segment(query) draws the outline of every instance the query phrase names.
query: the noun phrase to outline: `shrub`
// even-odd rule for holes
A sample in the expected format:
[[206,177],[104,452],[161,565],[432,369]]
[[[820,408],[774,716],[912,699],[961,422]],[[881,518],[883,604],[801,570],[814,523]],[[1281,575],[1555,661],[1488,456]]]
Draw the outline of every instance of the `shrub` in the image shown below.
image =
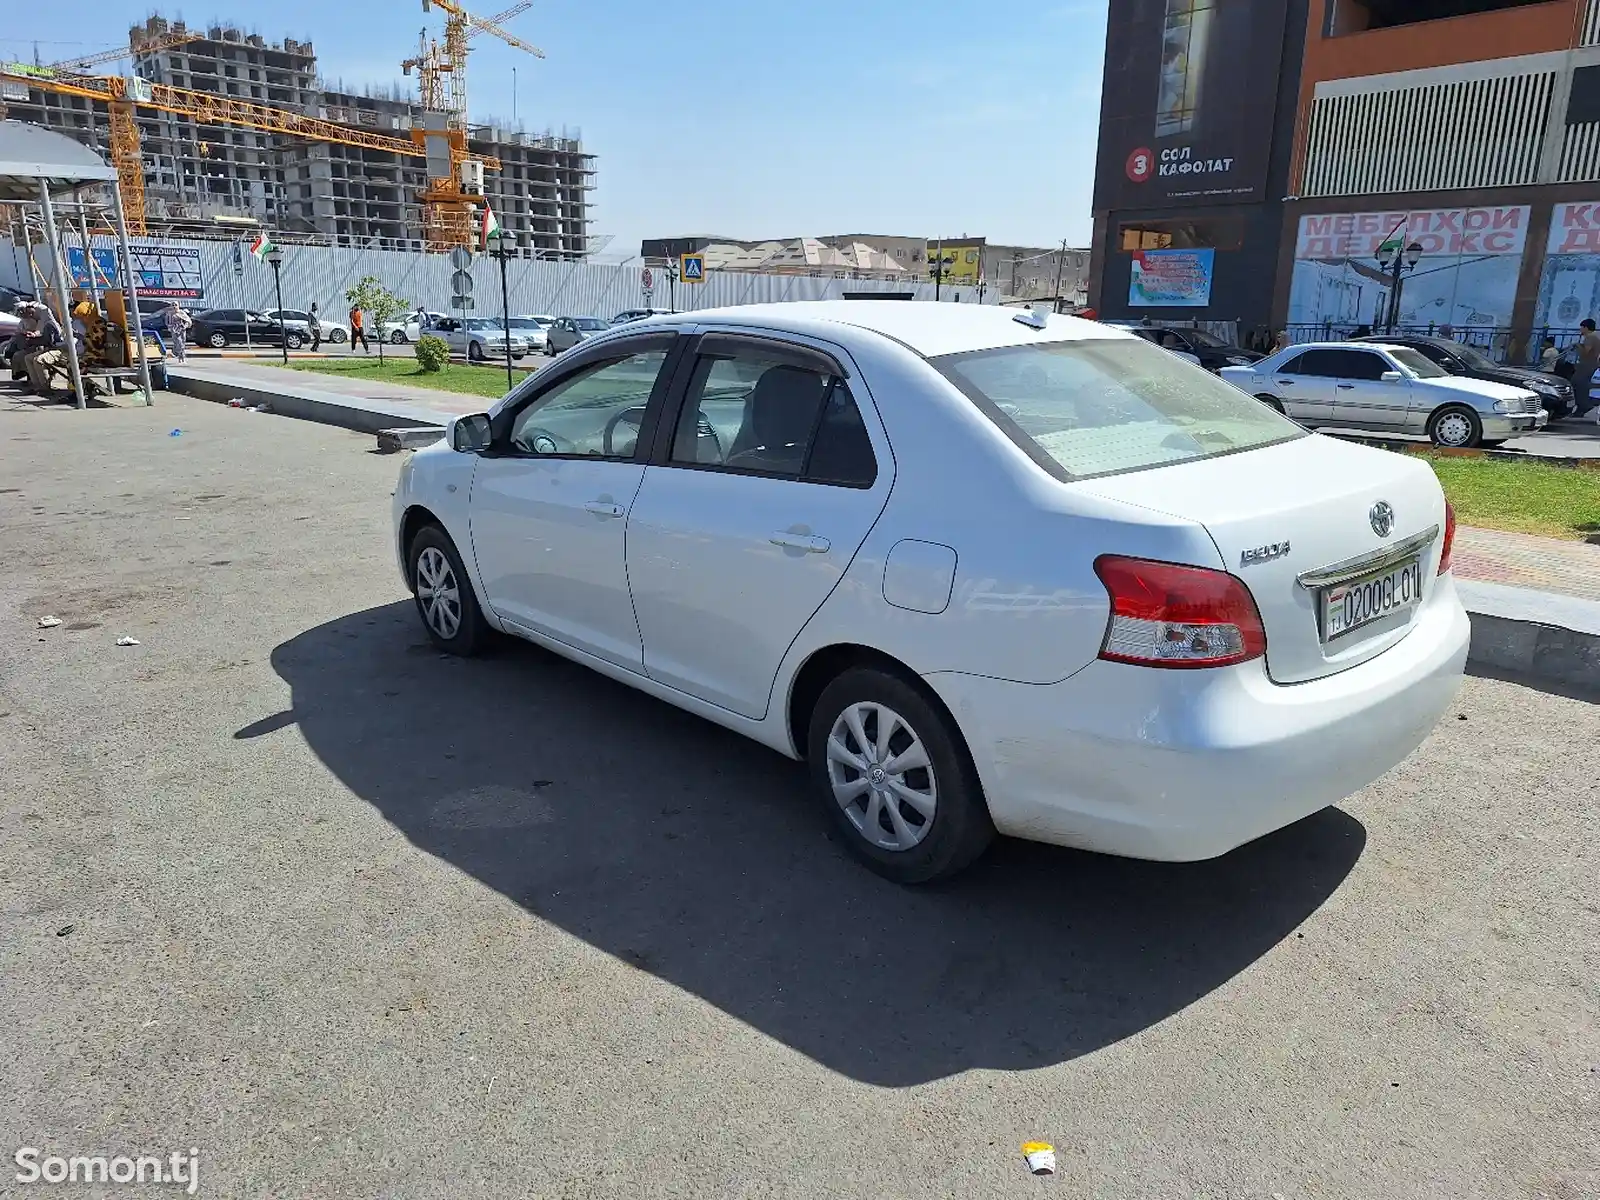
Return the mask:
[[430,334],[421,336],[415,345],[414,354],[420,370],[427,373],[438,372],[449,360],[449,347],[442,338]]

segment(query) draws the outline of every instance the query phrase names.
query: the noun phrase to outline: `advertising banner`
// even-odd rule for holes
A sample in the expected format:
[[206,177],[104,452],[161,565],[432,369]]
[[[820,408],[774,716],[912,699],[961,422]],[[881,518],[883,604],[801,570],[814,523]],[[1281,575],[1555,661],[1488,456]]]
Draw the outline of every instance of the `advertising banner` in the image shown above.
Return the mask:
[[1386,241],[1402,251],[1414,243],[1422,248],[1418,263],[1402,273],[1399,318],[1401,325],[1461,328],[1509,326],[1531,210],[1526,206],[1485,206],[1464,208],[1306,215],[1299,221],[1288,320],[1293,325],[1321,324],[1337,334],[1362,325],[1376,326],[1385,323],[1394,276],[1377,259]]
[[[204,299],[199,249],[149,244],[132,244],[130,251],[140,297],[194,300]],[[121,287],[121,270],[116,249],[112,247],[93,247],[94,283],[99,288]],[[81,247],[66,247],[68,268],[76,287],[89,286],[89,262]]]
[[1209,249],[1133,251],[1128,303],[1134,307],[1204,307],[1209,305],[1213,272],[1214,251]]
[[1600,201],[1559,204],[1553,206],[1549,233],[1534,317],[1534,327],[1575,330],[1581,320],[1590,317],[1600,320]]
[[1112,5],[1108,29],[1094,207],[1100,209],[1177,207],[1194,204],[1261,200],[1264,196],[1287,11],[1283,0],[1122,0]]

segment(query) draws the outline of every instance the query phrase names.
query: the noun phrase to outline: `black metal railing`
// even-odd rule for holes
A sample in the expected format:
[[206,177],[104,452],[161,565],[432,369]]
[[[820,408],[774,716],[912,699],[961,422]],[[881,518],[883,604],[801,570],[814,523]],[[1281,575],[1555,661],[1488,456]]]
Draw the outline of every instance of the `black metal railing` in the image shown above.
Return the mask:
[[[1546,337],[1553,339],[1558,350],[1564,350],[1578,341],[1583,331],[1576,327],[1536,327],[1528,332],[1524,341],[1510,326],[1455,326],[1430,323],[1397,325],[1393,333],[1420,336],[1442,337],[1468,344],[1502,364],[1537,365]],[[1344,340],[1362,334],[1380,335],[1389,331],[1383,327],[1361,326],[1346,322],[1327,321],[1319,323],[1290,323],[1286,328],[1291,343]]]

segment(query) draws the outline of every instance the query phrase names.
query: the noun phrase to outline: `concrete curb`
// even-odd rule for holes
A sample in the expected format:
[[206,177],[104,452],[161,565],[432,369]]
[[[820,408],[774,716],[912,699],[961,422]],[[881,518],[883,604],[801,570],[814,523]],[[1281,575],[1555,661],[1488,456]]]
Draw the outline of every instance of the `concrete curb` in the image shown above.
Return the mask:
[[441,439],[444,435],[444,427],[416,427],[379,430],[377,434],[377,450],[382,453],[395,453],[404,450],[416,450]]
[[396,402],[351,396],[305,387],[293,393],[274,387],[254,386],[227,376],[211,376],[195,369],[180,369],[169,371],[169,390],[212,402],[225,404],[240,397],[249,405],[267,404],[274,414],[375,434],[387,430],[406,428],[429,428],[442,433],[440,414]]
[[1484,582],[1457,579],[1457,589],[1472,619],[1472,636],[1469,661],[1527,676],[1577,687],[1600,688],[1600,602]]
[[1457,449],[1436,447],[1429,444],[1342,432],[1319,431],[1328,436],[1394,452],[1424,456],[1482,458],[1540,464],[1582,470],[1600,470],[1600,458],[1537,455],[1517,450],[1491,449]]

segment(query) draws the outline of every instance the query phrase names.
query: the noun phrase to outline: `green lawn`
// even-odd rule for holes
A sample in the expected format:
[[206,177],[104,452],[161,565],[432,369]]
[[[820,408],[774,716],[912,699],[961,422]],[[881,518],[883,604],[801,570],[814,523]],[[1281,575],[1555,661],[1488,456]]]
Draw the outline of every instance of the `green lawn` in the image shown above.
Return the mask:
[[[372,360],[352,361],[348,359],[302,360],[290,363],[291,369],[351,378],[378,380],[390,383],[497,398],[507,391],[504,367],[478,367],[452,363],[433,373],[421,372],[413,358],[400,356],[380,364],[375,356]],[[520,380],[529,372],[513,367],[514,378]]]
[[1579,540],[1600,530],[1600,470],[1576,469],[1519,461],[1426,454],[1455,509],[1459,523],[1486,528]]

